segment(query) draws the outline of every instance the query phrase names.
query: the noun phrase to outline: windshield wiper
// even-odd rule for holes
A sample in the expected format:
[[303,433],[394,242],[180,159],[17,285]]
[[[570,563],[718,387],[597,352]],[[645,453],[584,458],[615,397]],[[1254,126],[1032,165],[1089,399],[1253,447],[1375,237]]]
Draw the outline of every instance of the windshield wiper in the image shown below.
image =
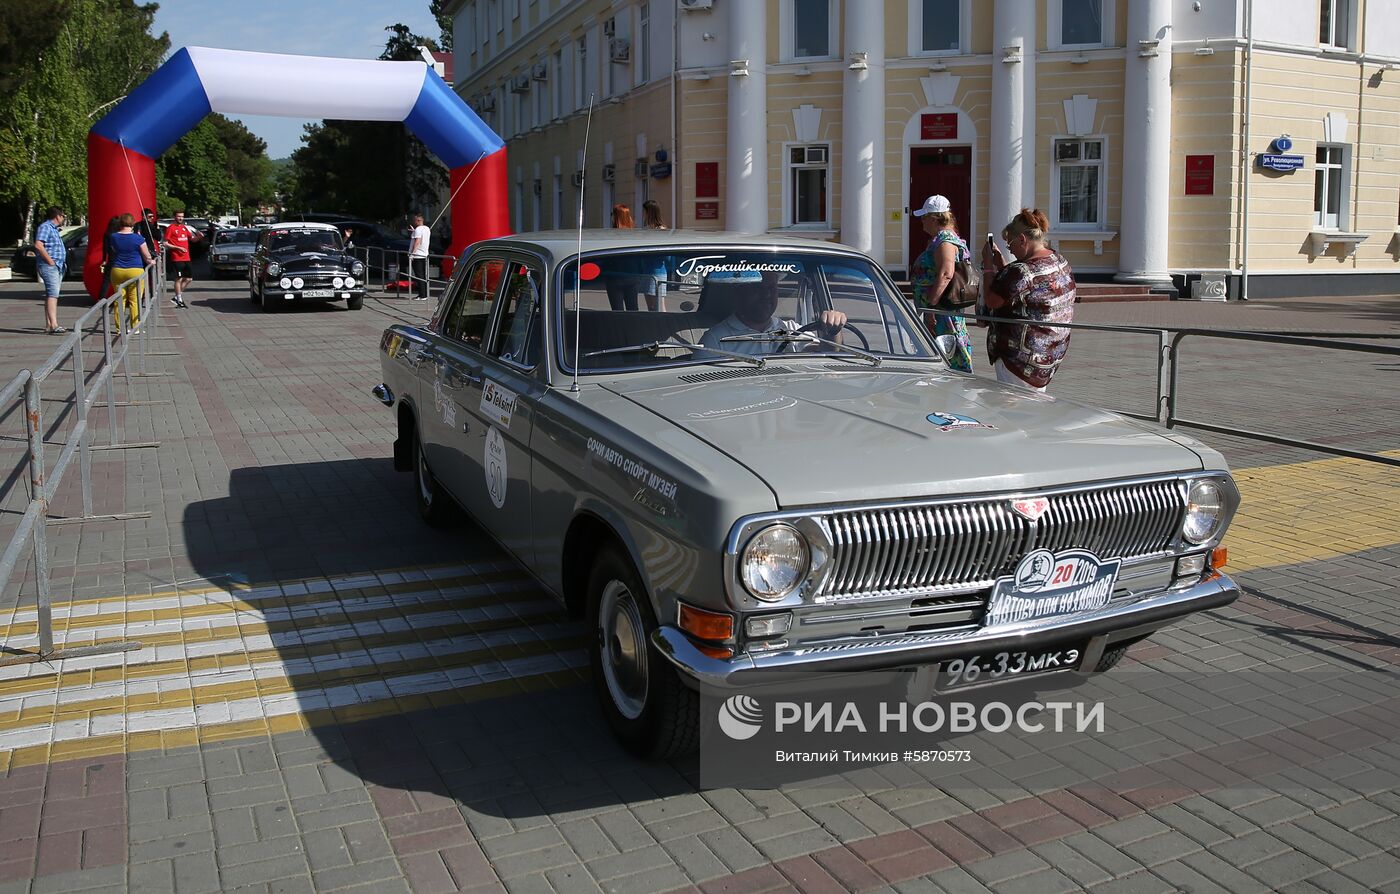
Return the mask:
[[645,352],[654,356],[662,350],[669,348],[680,348],[694,352],[701,351],[718,354],[728,359],[734,359],[749,363],[761,368],[767,363],[764,358],[677,341],[655,341],[647,343],[597,350],[586,353],[585,358],[612,354]]
[[727,336],[720,339],[721,342],[780,342],[784,344],[815,343],[835,347],[852,353],[871,362],[872,366],[880,366],[882,358],[877,354],[839,342],[821,338],[813,333],[784,329],[776,329],[765,332]]

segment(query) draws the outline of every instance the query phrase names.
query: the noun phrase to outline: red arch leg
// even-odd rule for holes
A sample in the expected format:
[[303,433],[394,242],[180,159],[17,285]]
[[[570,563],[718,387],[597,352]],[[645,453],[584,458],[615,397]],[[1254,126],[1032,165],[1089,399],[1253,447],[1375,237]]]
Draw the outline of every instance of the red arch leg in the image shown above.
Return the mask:
[[83,262],[83,281],[93,301],[101,300],[106,290],[101,275],[102,243],[107,221],[113,216],[130,212],[140,221],[143,207],[155,208],[156,180],[154,159],[123,147],[93,133],[88,134],[88,204],[89,234],[87,252]]
[[479,161],[474,171],[470,164],[450,171],[451,188],[454,195],[451,214],[453,240],[448,253],[454,261],[476,241],[511,234],[508,199],[506,149],[503,148]]

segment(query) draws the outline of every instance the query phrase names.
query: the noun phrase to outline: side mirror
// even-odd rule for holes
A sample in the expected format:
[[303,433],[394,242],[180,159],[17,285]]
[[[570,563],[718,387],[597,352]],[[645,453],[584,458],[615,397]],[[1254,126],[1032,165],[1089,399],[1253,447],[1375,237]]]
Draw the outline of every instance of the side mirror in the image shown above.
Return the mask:
[[945,362],[951,364],[951,359],[956,353],[959,347],[957,337],[951,334],[943,334],[935,337],[934,341],[937,348]]

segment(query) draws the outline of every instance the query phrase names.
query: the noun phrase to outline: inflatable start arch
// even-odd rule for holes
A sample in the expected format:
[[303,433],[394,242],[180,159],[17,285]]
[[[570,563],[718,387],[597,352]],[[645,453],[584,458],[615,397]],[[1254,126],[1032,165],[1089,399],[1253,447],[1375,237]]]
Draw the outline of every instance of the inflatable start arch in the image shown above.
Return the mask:
[[93,298],[100,297],[102,240],[98,235],[112,216],[156,205],[155,159],[210,113],[401,122],[450,168],[453,195],[451,214],[453,241],[448,253],[454,257],[476,240],[510,234],[504,142],[423,62],[388,62],[270,54],[189,46],[177,52],[90,130],[88,138],[88,188],[90,225],[94,228],[84,263],[84,282]]

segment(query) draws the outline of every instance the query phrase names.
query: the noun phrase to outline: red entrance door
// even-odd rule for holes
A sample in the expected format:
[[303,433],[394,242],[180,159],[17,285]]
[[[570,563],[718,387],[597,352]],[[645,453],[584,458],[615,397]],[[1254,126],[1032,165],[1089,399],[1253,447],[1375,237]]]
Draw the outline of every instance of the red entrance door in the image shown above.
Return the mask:
[[[910,149],[910,176],[907,203],[911,211],[919,209],[928,196],[938,194],[947,197],[957,221],[960,235],[972,245],[976,245],[977,239],[969,233],[971,198],[971,149],[965,146],[948,147],[916,147]],[[924,233],[920,219],[909,214],[909,255],[907,261],[910,266],[927,245],[929,237]]]

